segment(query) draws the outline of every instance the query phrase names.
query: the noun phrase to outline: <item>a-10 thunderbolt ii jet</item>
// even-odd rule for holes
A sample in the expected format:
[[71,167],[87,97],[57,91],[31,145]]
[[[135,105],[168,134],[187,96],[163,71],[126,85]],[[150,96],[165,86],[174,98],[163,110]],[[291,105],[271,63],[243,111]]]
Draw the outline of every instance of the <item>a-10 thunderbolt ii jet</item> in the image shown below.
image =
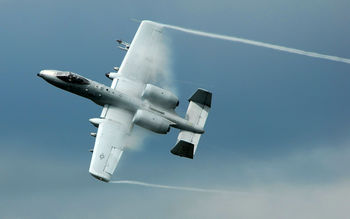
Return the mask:
[[208,115],[211,104],[212,93],[199,88],[189,100],[189,104],[185,118],[178,116],[175,110],[179,103],[178,98],[172,93],[151,83],[156,80],[154,72],[163,70],[156,64],[163,58],[160,54],[163,27],[157,23],[149,21],[142,21],[136,34],[131,44],[117,41],[126,48],[127,53],[120,67],[115,69],[119,73],[110,73],[106,76],[113,80],[111,88],[100,83],[90,80],[72,72],[53,70],[43,70],[37,75],[55,86],[91,100],[104,108],[99,118],[90,119],[91,123],[98,128],[97,133],[90,133],[96,138],[89,170],[90,174],[101,181],[109,182],[120,159],[124,149],[127,145],[127,140],[132,134],[133,125],[137,125],[160,134],[167,134],[171,127],[181,130],[178,136],[177,142],[171,153],[182,157],[193,158]]

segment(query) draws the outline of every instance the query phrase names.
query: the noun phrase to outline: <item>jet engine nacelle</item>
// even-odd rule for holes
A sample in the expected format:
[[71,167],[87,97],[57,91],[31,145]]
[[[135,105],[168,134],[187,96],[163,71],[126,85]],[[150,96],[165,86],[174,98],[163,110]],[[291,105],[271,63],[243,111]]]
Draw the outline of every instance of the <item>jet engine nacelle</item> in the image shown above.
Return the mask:
[[138,110],[134,116],[133,121],[133,123],[140,126],[144,128],[160,134],[165,134],[169,132],[170,130],[170,126],[171,122],[168,120],[162,117],[150,112],[143,110]]
[[147,84],[146,87],[143,92],[142,97],[153,103],[162,107],[165,108],[169,109],[169,108],[173,109],[177,106],[179,105],[179,101],[177,97],[172,93],[171,92],[151,84]]

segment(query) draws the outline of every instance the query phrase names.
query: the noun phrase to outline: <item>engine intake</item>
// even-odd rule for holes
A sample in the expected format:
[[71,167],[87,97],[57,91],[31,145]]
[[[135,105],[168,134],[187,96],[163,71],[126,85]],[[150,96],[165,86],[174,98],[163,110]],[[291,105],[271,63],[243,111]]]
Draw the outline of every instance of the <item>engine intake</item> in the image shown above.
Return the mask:
[[110,73],[106,73],[105,76],[110,79],[112,80],[117,77],[118,77],[118,74],[114,72],[108,72]]
[[171,92],[151,84],[147,84],[146,87],[143,92],[142,97],[153,103],[163,108],[170,109],[168,108],[173,109],[179,105],[179,101],[177,97],[172,93]]
[[138,110],[134,116],[133,121],[133,123],[140,126],[144,128],[160,134],[165,134],[169,132],[170,130],[170,126],[171,122],[168,120],[162,117],[150,112],[143,110]]

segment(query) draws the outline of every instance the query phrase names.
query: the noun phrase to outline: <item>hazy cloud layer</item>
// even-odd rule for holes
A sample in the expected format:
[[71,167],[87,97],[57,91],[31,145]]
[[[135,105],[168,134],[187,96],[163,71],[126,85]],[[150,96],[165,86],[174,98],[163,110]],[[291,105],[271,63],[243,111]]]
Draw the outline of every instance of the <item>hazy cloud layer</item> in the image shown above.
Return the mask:
[[[89,162],[72,159],[54,157],[50,154],[37,154],[33,153],[19,154],[13,149],[1,154],[0,171],[7,173],[0,182],[2,190],[0,201],[1,211],[0,216],[6,218],[37,218],[43,216],[53,218],[93,218],[98,217],[137,218],[141,215],[154,218],[211,218],[215,217],[228,218],[234,217],[255,218],[328,218],[334,216],[340,218],[346,214],[350,195],[350,184],[347,170],[350,154],[349,149],[345,147],[342,149],[322,148],[310,151],[301,151],[286,157],[269,161],[257,162],[246,160],[239,161],[246,167],[240,170],[240,175],[250,175],[255,182],[242,185],[229,180],[220,186],[211,181],[194,183],[180,178],[173,180],[167,184],[207,189],[226,190],[230,193],[205,193],[193,191],[178,191],[155,188],[146,188],[133,185],[109,184],[99,182],[88,175],[86,166]],[[295,174],[294,170],[301,171],[311,165],[315,166],[308,174],[313,175],[315,171],[322,171],[327,168],[325,175],[330,176],[329,171],[334,171],[339,177],[333,180],[302,183],[296,181],[291,177],[305,178],[309,177]],[[227,166],[222,172],[221,178],[230,171],[238,168]],[[151,165],[152,170],[148,170],[149,174],[162,168]],[[17,158],[15,163],[9,167],[8,165],[13,157]],[[159,178],[147,181],[151,182],[168,181]],[[178,168],[174,168],[175,173],[182,170]],[[294,164],[300,166],[293,170]],[[190,173],[185,178],[192,177]],[[254,167],[254,170],[247,167]]]
[[[0,204],[2,209],[1,216],[5,218],[39,218],[43,217],[58,218],[94,218],[98,217],[131,218],[147,217],[156,218],[229,218],[235,217],[242,218],[315,218],[325,219],[334,217],[339,218],[346,218],[350,192],[349,183],[341,183],[330,186],[295,187],[283,186],[271,188],[261,187],[249,190],[247,194],[230,196],[206,194],[170,192],[153,190],[143,191],[137,188],[124,186],[123,190],[115,188],[92,190],[83,190],[78,188],[72,191],[62,190],[51,190],[30,195],[26,194],[14,197],[9,200],[1,200]],[[152,199],[146,198],[152,195]]]

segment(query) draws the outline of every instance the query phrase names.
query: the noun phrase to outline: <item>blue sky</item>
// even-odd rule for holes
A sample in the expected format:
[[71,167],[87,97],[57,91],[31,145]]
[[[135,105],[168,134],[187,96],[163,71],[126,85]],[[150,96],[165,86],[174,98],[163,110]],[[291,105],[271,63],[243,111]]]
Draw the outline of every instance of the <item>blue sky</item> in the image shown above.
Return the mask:
[[[187,99],[199,86],[213,91],[213,106],[207,122],[206,132],[201,139],[194,161],[173,156],[169,151],[175,143],[178,132],[174,129],[167,136],[151,135],[139,149],[125,152],[119,164],[114,178],[138,180],[154,183],[242,191],[236,195],[217,195],[163,190],[126,185],[100,183],[87,173],[91,156],[88,150],[93,147],[94,141],[88,134],[96,129],[87,120],[99,116],[101,108],[89,101],[53,87],[36,76],[41,69],[54,69],[69,70],[106,84],[111,84],[104,74],[120,64],[126,53],[117,49],[115,39],[131,40],[139,25],[129,18],[147,19],[217,33],[236,36],[326,54],[350,58],[349,2],[344,0],[297,1],[193,1],[89,1],[0,0],[0,90],[2,94],[0,133],[1,140],[0,167],[0,218],[94,218],[99,217],[130,218],[238,218],[331,218],[346,218],[350,192],[350,174],[348,170],[350,154],[350,82],[349,65],[270,50],[253,46],[205,38],[170,30],[166,32],[171,41],[173,73],[180,100],[179,113],[183,115],[187,107]],[[179,82],[189,81],[198,85]]]

